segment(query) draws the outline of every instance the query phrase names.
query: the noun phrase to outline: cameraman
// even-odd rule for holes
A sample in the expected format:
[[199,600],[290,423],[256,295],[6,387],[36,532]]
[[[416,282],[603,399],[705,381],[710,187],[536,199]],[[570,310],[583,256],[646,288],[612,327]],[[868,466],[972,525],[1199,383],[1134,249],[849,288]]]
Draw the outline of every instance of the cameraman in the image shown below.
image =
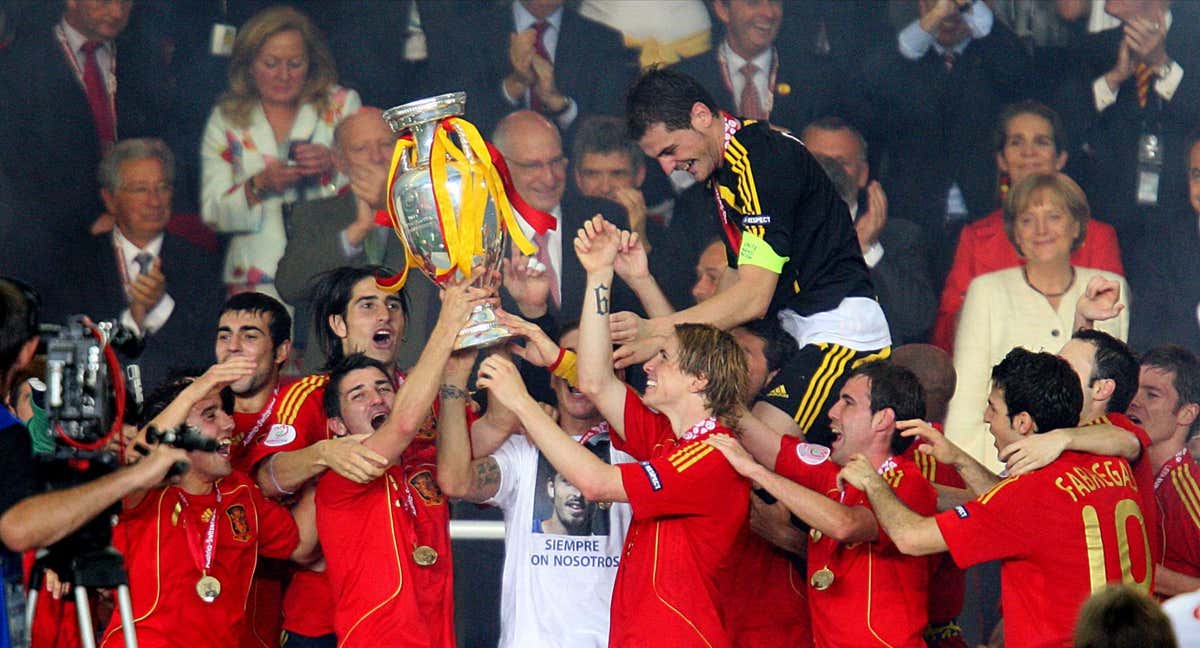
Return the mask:
[[[80,486],[38,494],[39,486],[35,477],[32,444],[28,431],[8,408],[0,406],[0,540],[13,551],[21,551],[51,545],[76,530],[133,491],[150,488],[162,481],[173,462],[187,460],[187,452],[165,446],[157,447],[142,461]],[[24,284],[0,277],[0,393],[7,393],[13,376],[32,359],[38,344],[37,332],[39,299],[34,291]]]

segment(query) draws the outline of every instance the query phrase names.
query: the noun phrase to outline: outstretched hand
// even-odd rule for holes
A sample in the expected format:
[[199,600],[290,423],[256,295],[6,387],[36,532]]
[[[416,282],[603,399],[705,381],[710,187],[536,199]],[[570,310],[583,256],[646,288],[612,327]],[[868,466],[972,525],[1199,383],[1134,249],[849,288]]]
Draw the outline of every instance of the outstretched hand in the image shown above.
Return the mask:
[[508,359],[499,355],[490,355],[481,363],[478,373],[477,384],[480,388],[489,390],[489,398],[495,398],[511,410],[517,411],[517,406],[525,399],[532,400],[522,379],[515,365]]
[[539,327],[517,316],[502,310],[497,311],[498,322],[517,337],[524,338],[526,342],[524,346],[509,342],[508,348],[510,352],[536,366],[543,367],[549,367],[557,361],[561,348]]
[[620,249],[621,241],[621,232],[611,223],[598,214],[585,222],[583,227],[578,230],[574,243],[575,250],[581,264],[587,272],[592,272],[613,267]]

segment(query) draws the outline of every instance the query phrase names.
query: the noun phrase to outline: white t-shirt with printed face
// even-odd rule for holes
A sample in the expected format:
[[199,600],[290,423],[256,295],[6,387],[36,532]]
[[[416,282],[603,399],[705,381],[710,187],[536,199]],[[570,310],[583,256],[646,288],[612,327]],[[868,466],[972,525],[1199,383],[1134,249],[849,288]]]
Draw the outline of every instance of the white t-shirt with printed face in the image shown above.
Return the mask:
[[[600,504],[587,501],[554,470],[526,436],[512,436],[493,454],[502,475],[497,495],[487,502],[503,509],[505,520],[505,553],[501,605],[501,648],[531,647],[578,648],[607,646],[611,595],[631,514],[628,503]],[[634,461],[628,454],[611,448],[606,432],[591,437],[585,445],[603,459],[612,464]],[[547,529],[567,529],[570,534],[552,533]]]

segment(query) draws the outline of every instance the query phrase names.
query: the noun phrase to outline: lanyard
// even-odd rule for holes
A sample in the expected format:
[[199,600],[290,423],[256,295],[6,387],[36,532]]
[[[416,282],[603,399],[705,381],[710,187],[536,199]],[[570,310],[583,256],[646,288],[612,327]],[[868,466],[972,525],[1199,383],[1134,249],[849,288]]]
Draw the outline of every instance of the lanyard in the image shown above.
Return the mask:
[[609,434],[609,426],[607,421],[603,421],[591,428],[580,437],[579,442],[580,445],[585,445],[594,437],[601,434]]
[[1182,448],[1169,460],[1161,468],[1154,482],[1154,491],[1158,490],[1168,474],[1173,468],[1183,463],[1187,454],[1187,448]]
[[262,412],[260,416],[254,425],[242,439],[243,446],[248,446],[253,440],[261,429],[263,425],[272,412],[278,395],[279,388],[276,386],[271,399]]
[[[216,536],[216,520],[218,516],[218,510],[222,500],[219,483],[214,483],[213,487],[216,494],[216,507],[212,510],[212,514],[208,521],[208,525],[203,540],[203,561],[201,557],[200,542],[198,535],[194,538],[188,530],[188,521],[185,515],[183,519],[183,524],[188,543],[188,548],[197,567],[205,576],[211,568],[215,556]],[[185,510],[188,506],[188,500],[183,491],[179,489],[178,496]]]
[[[715,200],[725,234],[735,253],[740,251],[741,233],[737,226],[732,223],[727,214],[720,192],[720,183],[714,174],[712,182]],[[722,110],[721,114],[724,124],[722,155],[727,148],[733,136],[742,126],[738,120]]]

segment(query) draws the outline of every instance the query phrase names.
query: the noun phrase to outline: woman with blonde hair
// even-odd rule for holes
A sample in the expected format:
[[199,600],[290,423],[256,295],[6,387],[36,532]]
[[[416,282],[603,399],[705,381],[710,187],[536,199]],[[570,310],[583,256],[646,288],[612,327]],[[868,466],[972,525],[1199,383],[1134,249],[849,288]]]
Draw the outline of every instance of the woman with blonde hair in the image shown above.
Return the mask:
[[1128,286],[1118,274],[1072,265],[1071,254],[1083,243],[1091,213],[1083,190],[1063,173],[1037,173],[1025,177],[1012,188],[1004,199],[1003,214],[1006,235],[1025,264],[975,277],[969,285],[955,336],[953,360],[958,379],[956,394],[950,401],[946,424],[947,437],[996,473],[1003,469],[980,413],[988,398],[990,369],[1014,347],[1057,353],[1073,334],[1076,303],[1093,277],[1101,276],[1120,285],[1121,314],[1111,319],[1096,323],[1095,327],[1124,341],[1128,334]]
[[285,5],[265,9],[250,19],[237,35],[229,67],[229,86],[210,115],[202,141],[202,219],[212,230],[230,237],[224,268],[224,280],[230,293],[255,290],[279,297],[273,284],[276,267],[286,245],[286,216],[296,202],[333,195],[337,187],[330,147],[337,124],[362,106],[356,92],[339,86],[332,56],[320,33],[306,14]]

